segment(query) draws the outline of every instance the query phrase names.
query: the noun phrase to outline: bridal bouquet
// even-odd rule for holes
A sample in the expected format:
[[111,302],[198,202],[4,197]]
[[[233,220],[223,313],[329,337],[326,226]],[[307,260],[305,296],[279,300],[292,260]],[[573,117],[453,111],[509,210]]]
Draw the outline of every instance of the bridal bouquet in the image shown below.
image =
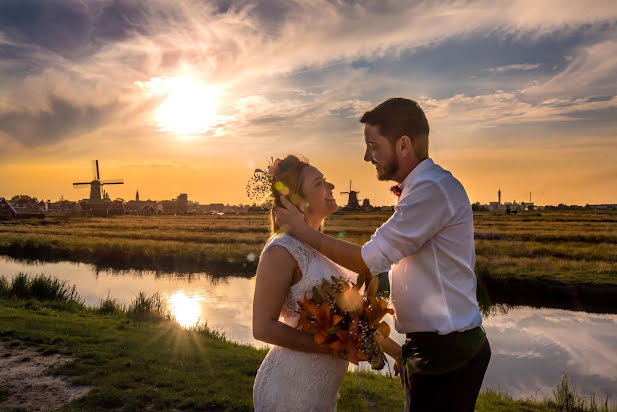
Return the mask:
[[314,341],[319,344],[326,345],[349,361],[357,365],[361,361],[369,361],[372,368],[378,370],[384,367],[386,359],[376,340],[376,333],[380,333],[385,338],[389,337],[390,329],[387,323],[381,320],[387,313],[394,314],[393,310],[388,308],[386,300],[377,296],[379,280],[375,275],[363,293],[359,292],[362,282],[354,284],[341,278],[332,277],[330,281],[324,279],[320,286],[313,287],[311,299],[305,294],[303,302],[298,301],[300,315],[297,326],[304,331],[315,330]]

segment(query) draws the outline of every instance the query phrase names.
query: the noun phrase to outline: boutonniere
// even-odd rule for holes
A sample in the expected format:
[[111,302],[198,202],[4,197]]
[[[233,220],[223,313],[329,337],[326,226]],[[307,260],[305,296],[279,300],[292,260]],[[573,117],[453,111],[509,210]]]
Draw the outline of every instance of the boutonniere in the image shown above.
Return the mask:
[[390,191],[398,197],[401,195],[402,191],[400,187],[401,186],[395,185],[390,188]]

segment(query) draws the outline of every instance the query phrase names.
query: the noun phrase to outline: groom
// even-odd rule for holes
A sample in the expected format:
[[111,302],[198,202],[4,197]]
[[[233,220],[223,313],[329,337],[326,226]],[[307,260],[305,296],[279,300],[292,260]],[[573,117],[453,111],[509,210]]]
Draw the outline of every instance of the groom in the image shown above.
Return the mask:
[[402,349],[402,358],[395,356],[402,365],[402,379],[406,394],[405,411],[473,411],[491,353],[484,331],[476,297],[475,254],[472,210],[466,193],[460,182],[428,157],[429,126],[423,111],[415,101],[402,98],[392,98],[365,113],[360,120],[365,125],[364,132],[366,147],[364,159],[375,166],[379,180],[393,180],[400,184],[401,193],[393,214],[362,247],[327,235],[311,228],[304,220],[302,214],[282,196],[284,208],[276,208],[277,220],[286,232],[316,249],[335,262],[360,274],[367,275],[390,271],[391,299],[395,314],[395,329],[407,337]]

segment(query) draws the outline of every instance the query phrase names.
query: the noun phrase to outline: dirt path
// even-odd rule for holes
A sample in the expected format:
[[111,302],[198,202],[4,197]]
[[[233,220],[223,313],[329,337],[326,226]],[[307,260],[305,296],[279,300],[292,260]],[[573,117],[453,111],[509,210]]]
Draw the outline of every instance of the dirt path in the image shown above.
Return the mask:
[[23,345],[20,341],[5,342],[1,340],[0,345],[0,409],[22,407],[31,410],[45,410],[57,408],[63,404],[84,395],[89,391],[91,387],[71,386],[66,379],[48,374],[48,369],[53,366],[68,362],[72,359],[66,355],[55,354],[47,356],[43,355],[35,347]]

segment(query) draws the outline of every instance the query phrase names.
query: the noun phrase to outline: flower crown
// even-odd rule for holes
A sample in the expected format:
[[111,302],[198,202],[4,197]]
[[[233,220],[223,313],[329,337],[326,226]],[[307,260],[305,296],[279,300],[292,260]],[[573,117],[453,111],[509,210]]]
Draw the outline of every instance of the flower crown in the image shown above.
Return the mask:
[[267,170],[259,169],[255,169],[253,176],[246,185],[247,196],[256,203],[263,203],[269,200],[271,201],[270,195],[271,195],[274,182],[274,177],[277,173],[281,159],[279,158],[275,159],[271,156]]

